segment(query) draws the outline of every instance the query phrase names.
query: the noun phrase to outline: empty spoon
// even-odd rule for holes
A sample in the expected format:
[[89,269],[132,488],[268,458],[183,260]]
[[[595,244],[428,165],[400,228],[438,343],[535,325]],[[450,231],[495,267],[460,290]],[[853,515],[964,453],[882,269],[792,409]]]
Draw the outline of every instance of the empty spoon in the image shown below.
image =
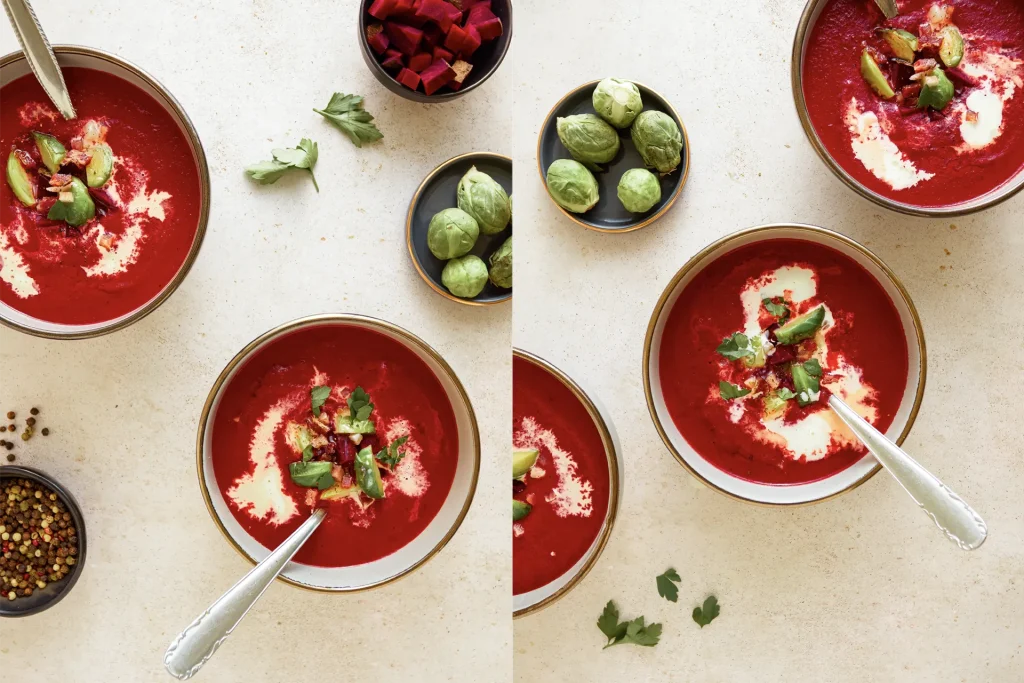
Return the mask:
[[219,598],[176,637],[165,653],[164,664],[169,673],[180,680],[188,680],[209,660],[238,624],[325,518],[326,511],[320,507],[276,549]]
[[987,537],[987,527],[983,519],[962,499],[895,444],[889,440],[844,402],[831,394],[828,404],[857,437],[932,519],[948,538],[964,550],[972,550],[980,547]]
[[12,26],[32,71],[54,105],[66,120],[75,118],[76,114],[59,66],[48,41],[28,0],[2,0]]

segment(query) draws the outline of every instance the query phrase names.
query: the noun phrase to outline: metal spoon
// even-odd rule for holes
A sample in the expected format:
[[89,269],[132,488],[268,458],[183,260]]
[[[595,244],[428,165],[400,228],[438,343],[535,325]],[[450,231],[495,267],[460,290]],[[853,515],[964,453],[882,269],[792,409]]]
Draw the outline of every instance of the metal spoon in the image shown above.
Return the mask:
[[48,41],[28,0],[3,0],[3,4],[15,33],[21,45],[31,69],[42,87],[60,113],[67,119],[75,118],[76,114],[59,66]]
[[948,538],[964,550],[972,550],[980,547],[987,537],[987,527],[984,521],[966,502],[860,416],[847,404],[832,394],[829,399],[829,406],[853,432],[857,437],[932,519]]
[[898,15],[898,9],[896,4],[896,0],[875,0],[876,4],[883,13],[887,19],[892,19]]
[[176,637],[167,650],[164,659],[165,666],[169,673],[179,680],[187,680],[200,670],[233,631],[247,613],[325,518],[326,510],[319,508],[275,550],[219,598]]

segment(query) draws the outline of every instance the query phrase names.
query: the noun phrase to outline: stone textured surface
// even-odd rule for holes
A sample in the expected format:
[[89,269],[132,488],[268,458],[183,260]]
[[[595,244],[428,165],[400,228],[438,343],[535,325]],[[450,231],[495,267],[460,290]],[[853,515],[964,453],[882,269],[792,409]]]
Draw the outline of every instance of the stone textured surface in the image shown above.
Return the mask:
[[[655,0],[601,5],[585,0],[520,0],[516,70],[517,295],[514,304],[514,343],[553,362],[583,381],[613,413],[625,452],[627,489],[617,528],[597,567],[570,595],[548,609],[514,622],[515,681],[766,682],[1019,682],[1024,665],[1024,528],[1022,432],[1016,388],[1024,370],[1021,256],[1024,252],[1024,195],[973,217],[944,220],[910,219],[862,200],[826,171],[804,136],[791,101],[789,56],[802,1],[706,3]],[[992,536],[978,552],[964,553],[945,540],[894,481],[882,473],[857,491],[821,505],[789,510],[763,509],[734,502],[695,483],[663,447],[647,412],[641,378],[642,345],[651,310],[670,277],[702,246],[740,227],[782,221],[808,222],[839,230],[869,246],[901,276],[920,311],[928,344],[928,382],[923,408],[905,447],[973,505],[987,519]],[[666,95],[686,121],[693,153],[693,169],[681,200],[663,220],[641,231],[619,236],[590,233],[564,218],[546,196],[534,159],[538,130],[548,111],[563,94],[583,82],[607,76],[635,79]],[[601,652],[602,636],[593,623],[610,597],[629,618],[641,614],[666,626],[656,648],[621,646]],[[654,577],[673,565],[683,578],[677,605],[658,597]],[[701,631],[689,613],[711,592],[719,596],[722,616]]]
[[[482,87],[454,104],[426,106],[402,100],[379,85],[362,62],[354,29],[359,3],[320,0],[301,2],[120,1],[66,6],[39,0],[35,8],[53,43],[79,43],[114,52],[156,75],[184,105],[204,142],[212,175],[212,213],[203,252],[183,286],[157,312],[125,331],[91,341],[54,343],[0,329],[0,404],[23,410],[37,403],[54,434],[18,448],[18,463],[49,471],[76,494],[88,519],[89,559],[82,579],[62,604],[33,618],[0,621],[0,670],[5,681],[67,681],[75,683],[134,683],[169,680],[160,661],[171,638],[250,567],[217,532],[200,497],[195,468],[195,432],[201,406],[216,375],[237,350],[266,329],[301,315],[345,311],[379,316],[416,332],[448,359],[467,387],[481,423],[484,460],[475,502],[459,533],[437,557],[411,576],[389,587],[356,595],[324,595],[275,584],[198,677],[220,683],[278,683],[284,680],[341,680],[353,676],[376,681],[507,681],[511,676],[510,569],[505,458],[510,406],[510,305],[474,308],[449,302],[424,285],[410,263],[403,234],[408,202],[421,179],[437,164],[459,153],[482,150],[510,153],[512,61]],[[269,156],[271,147],[295,145],[303,135],[319,141],[319,196],[303,173],[263,188],[248,182],[242,166]],[[386,138],[360,150],[314,113],[337,90],[363,94]],[[7,23],[0,20],[0,54],[18,48]]]

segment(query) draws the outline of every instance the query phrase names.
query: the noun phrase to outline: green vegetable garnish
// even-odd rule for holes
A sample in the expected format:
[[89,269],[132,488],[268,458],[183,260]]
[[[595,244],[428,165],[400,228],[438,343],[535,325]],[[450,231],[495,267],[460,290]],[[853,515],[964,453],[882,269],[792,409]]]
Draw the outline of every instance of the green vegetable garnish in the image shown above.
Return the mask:
[[313,170],[318,158],[318,147],[316,143],[304,137],[296,148],[276,149],[272,150],[273,160],[263,161],[246,167],[245,172],[255,181],[260,184],[274,184],[288,171],[294,169],[308,169],[315,188],[319,191]]
[[34,185],[30,177],[22,164],[15,151],[12,151],[8,158],[6,168],[6,178],[8,183],[17,199],[24,205],[28,207],[34,206],[36,202]]
[[879,32],[893,50],[894,55],[899,59],[911,64],[914,61],[915,53],[919,48],[919,40],[915,35],[907,31],[900,29],[884,29]]
[[807,406],[814,402],[820,389],[821,368],[816,359],[812,359],[802,364],[798,363],[791,364],[790,369],[796,391],[796,398],[800,406]]
[[410,436],[403,436],[393,441],[384,449],[376,455],[376,459],[393,471],[405,456],[407,452],[398,450],[409,440]]
[[675,584],[681,582],[681,578],[674,568],[670,568],[662,574],[656,577],[656,582],[658,593],[660,596],[671,602],[677,602],[678,594],[678,588]]
[[721,397],[727,400],[739,398],[747,395],[751,393],[751,390],[747,388],[743,388],[725,381],[720,381],[719,384]]
[[963,58],[964,52],[964,44],[962,34],[956,26],[952,25],[947,25],[942,32],[942,38],[939,49],[939,55],[942,62],[948,67],[957,67]]
[[314,386],[311,390],[310,394],[311,398],[311,406],[313,414],[318,417],[320,416],[322,407],[331,393],[331,387],[327,386]]
[[766,298],[762,300],[762,304],[768,312],[777,318],[781,321],[783,321],[790,316],[790,312],[785,300],[778,297],[772,299]]
[[728,359],[732,361],[755,355],[750,338],[741,333],[735,333],[730,336],[725,338],[720,345],[716,348],[716,352]]
[[699,606],[694,608],[692,615],[693,620],[702,628],[712,622],[720,614],[720,610],[716,596],[710,596],[704,600],[703,607]]
[[368,445],[356,454],[354,463],[357,482],[364,493],[368,496],[375,499],[382,499],[385,495],[379,467],[371,449]]
[[320,114],[346,134],[355,145],[361,148],[364,142],[368,143],[381,139],[383,135],[373,122],[374,117],[363,108],[363,96],[353,95],[335,92],[328,105],[323,109],[313,109]]
[[941,68],[937,66],[927,72],[921,80],[922,87],[918,101],[918,108],[931,107],[936,110],[941,110],[948,106],[954,96],[954,86]]
[[360,421],[369,419],[375,407],[370,398],[369,394],[358,385],[350,394],[347,402],[353,419]]
[[518,479],[526,475],[535,464],[539,456],[539,450],[535,449],[527,449],[523,450],[514,450],[512,460],[512,479]]
[[51,220],[62,220],[74,227],[80,227],[90,220],[95,216],[95,204],[84,183],[76,177],[72,177],[70,183],[62,189],[62,192],[70,192],[72,196],[72,202],[57,201],[49,210],[47,218]]
[[597,626],[608,639],[603,649],[619,644],[628,643],[650,647],[656,645],[659,641],[662,630],[661,623],[645,624],[645,619],[642,615],[631,621],[619,622],[619,612],[613,601],[609,600],[597,622]]
[[813,337],[823,324],[825,317],[825,308],[823,304],[816,308],[787,322],[775,331],[775,337],[777,342],[782,345],[789,345]]
[[307,461],[304,454],[303,460],[289,463],[289,471],[292,481],[300,486],[325,490],[333,485],[334,481],[331,475],[332,463],[325,461]]
[[784,410],[787,401],[796,397],[796,394],[787,388],[783,387],[766,395],[763,400],[766,414],[772,414]]
[[86,176],[88,187],[98,188],[103,186],[110,179],[113,169],[113,155],[110,147],[104,143],[100,143],[95,145],[90,149],[91,157],[86,169]]
[[530,514],[532,510],[532,506],[524,502],[513,499],[512,504],[512,513],[513,521],[520,521]]
[[860,62],[860,68],[862,76],[875,93],[886,99],[894,98],[895,94],[879,66],[866,47],[862,52]]
[[58,139],[50,135],[37,132],[32,133],[34,138],[43,163],[50,172],[54,174],[58,172],[66,156],[66,148]]

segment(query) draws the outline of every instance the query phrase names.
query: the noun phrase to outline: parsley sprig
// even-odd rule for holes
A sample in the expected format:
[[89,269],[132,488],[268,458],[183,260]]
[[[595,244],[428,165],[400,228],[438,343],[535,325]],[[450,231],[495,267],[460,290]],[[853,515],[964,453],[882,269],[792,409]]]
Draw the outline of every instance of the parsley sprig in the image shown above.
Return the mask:
[[762,299],[762,304],[769,313],[778,318],[780,322],[784,321],[790,316],[790,311],[785,300],[780,297],[766,298]]
[[720,614],[720,609],[716,597],[712,595],[706,598],[702,606],[695,607],[692,614],[693,620],[702,628],[712,622]]
[[678,588],[675,584],[681,582],[681,578],[678,573],[674,568],[670,568],[662,574],[656,577],[656,584],[659,595],[669,601],[673,602],[677,602],[678,596]]
[[377,460],[383,464],[393,471],[405,456],[407,452],[398,450],[409,440],[409,436],[403,436],[393,441],[384,449],[375,456]]
[[322,407],[325,403],[331,392],[331,386],[315,386],[310,390],[311,404],[311,409],[315,417],[320,417]]
[[743,334],[737,332],[724,339],[715,351],[732,362],[746,357],[755,355],[750,338]]
[[313,170],[318,158],[318,144],[304,137],[296,148],[276,148],[272,150],[273,159],[256,163],[246,167],[245,172],[255,181],[260,184],[274,184],[287,172],[293,169],[307,169],[318,193],[319,189]]
[[739,386],[726,381],[720,381],[719,384],[720,394],[721,398],[728,400],[739,398],[747,395],[751,393],[751,389]]
[[659,623],[645,624],[645,617],[641,616],[629,621],[619,622],[619,612],[613,601],[609,600],[597,622],[597,626],[608,639],[603,649],[616,645],[626,643],[650,647],[656,645],[659,641],[663,626]]
[[373,122],[374,117],[364,109],[363,96],[335,92],[325,109],[313,109],[346,134],[354,145],[361,148],[364,142],[373,142],[380,139],[384,136]]
[[361,421],[369,419],[375,407],[370,398],[369,394],[358,385],[350,394],[348,400],[348,404],[351,414],[351,419],[355,421]]

